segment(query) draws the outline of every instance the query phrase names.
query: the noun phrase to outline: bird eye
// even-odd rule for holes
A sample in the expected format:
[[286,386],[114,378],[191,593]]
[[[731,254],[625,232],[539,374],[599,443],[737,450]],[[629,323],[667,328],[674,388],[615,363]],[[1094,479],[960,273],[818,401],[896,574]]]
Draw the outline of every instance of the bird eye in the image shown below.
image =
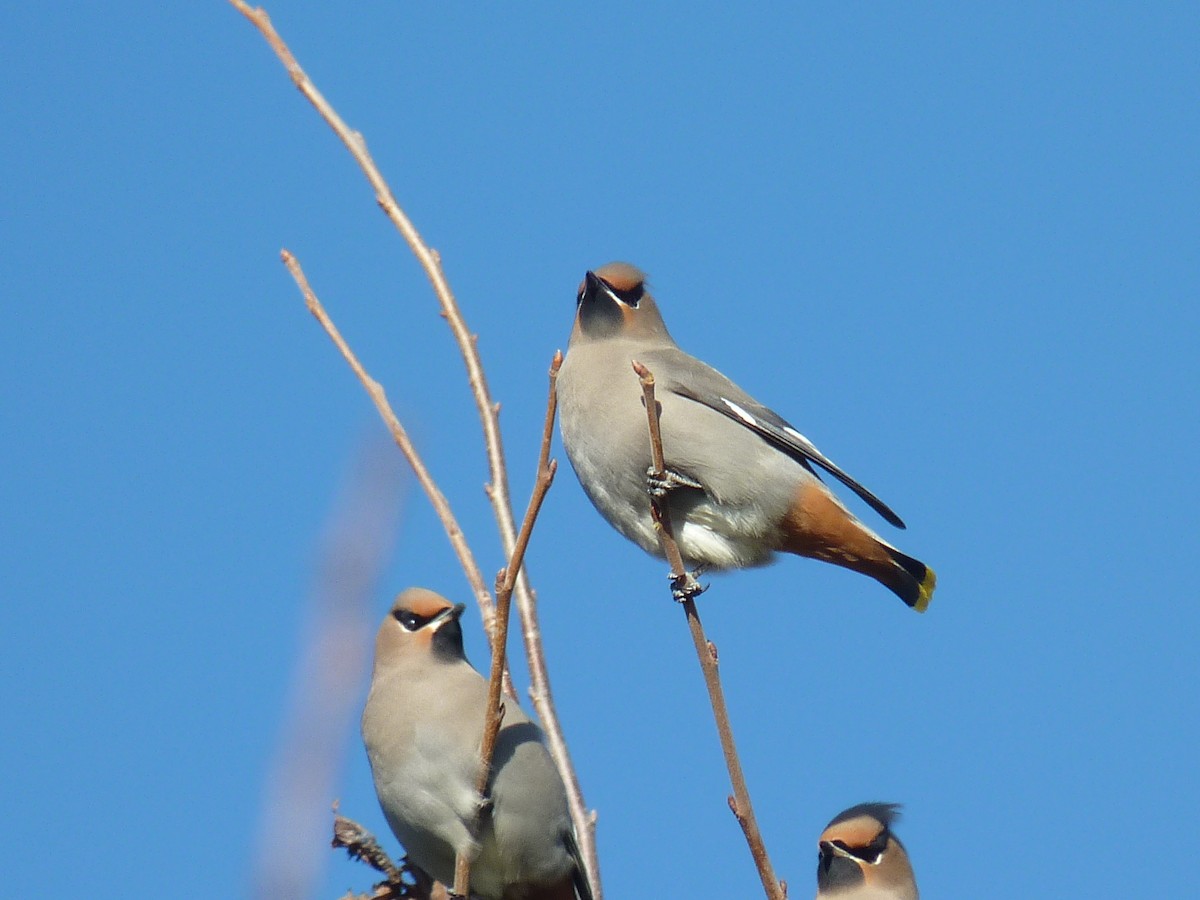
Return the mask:
[[624,304],[631,307],[636,308],[643,296],[645,291],[643,283],[639,282],[629,289],[625,290],[620,290],[609,284],[609,287],[613,294]]
[[850,855],[866,863],[873,865],[877,864],[886,848],[887,840],[887,832],[882,832],[870,843],[864,846],[850,846],[840,840],[835,840],[833,843]]
[[423,627],[431,620],[431,617],[425,617],[417,614],[410,610],[404,609],[395,610],[393,615],[407,631],[414,632]]

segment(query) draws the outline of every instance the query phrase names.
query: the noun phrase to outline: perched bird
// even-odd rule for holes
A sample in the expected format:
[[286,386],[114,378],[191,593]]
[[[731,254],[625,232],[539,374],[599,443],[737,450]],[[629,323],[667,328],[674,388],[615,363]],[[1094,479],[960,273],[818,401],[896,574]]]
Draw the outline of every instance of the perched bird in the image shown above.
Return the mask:
[[[427,589],[410,588],[398,596],[377,634],[372,682],[362,721],[362,731],[377,794],[386,819],[413,863],[447,887],[453,884],[456,853],[471,853],[471,895],[486,900],[590,900],[591,896],[574,839],[563,784],[545,746],[542,732],[512,700],[507,700],[485,799],[475,789],[486,706],[487,683],[465,658],[460,618],[464,608]],[[479,834],[471,834],[470,823],[482,806]]]
[[592,503],[614,528],[650,553],[661,555],[647,495],[651,450],[642,390],[630,362],[637,359],[654,373],[667,476],[648,485],[666,496],[678,545],[687,565],[718,569],[764,565],[780,550],[832,563],[874,577],[919,612],[927,608],[935,586],[934,571],[883,541],[851,514],[815,474],[814,464],[846,484],[895,527],[906,527],[894,512],[826,457],[784,419],[749,396],[718,371],[681,350],[669,334],[641,271],[626,263],[612,263],[587,273],[578,291],[576,319],[557,384],[562,439],[573,468]]
[[896,804],[864,803],[847,809],[832,820],[819,838],[819,857],[817,875],[817,900],[918,900],[919,895],[911,865],[904,847],[891,831],[890,826],[900,816]]

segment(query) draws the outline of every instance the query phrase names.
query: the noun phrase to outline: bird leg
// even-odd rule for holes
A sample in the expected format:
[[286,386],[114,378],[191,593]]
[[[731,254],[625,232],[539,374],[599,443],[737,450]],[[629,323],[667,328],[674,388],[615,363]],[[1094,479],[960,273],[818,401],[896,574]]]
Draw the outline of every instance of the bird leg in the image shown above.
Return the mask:
[[702,573],[703,567],[698,567],[691,572],[685,571],[681,576],[669,575],[672,594],[675,600],[682,602],[694,599],[707,589],[707,585],[701,585],[696,576]]
[[493,799],[489,793],[480,797],[477,802],[477,821],[481,821],[492,812],[494,805]]
[[652,465],[647,470],[646,476],[647,490],[652,498],[660,500],[673,490],[683,487],[703,490],[703,485],[696,480],[670,469],[665,469],[660,472]]

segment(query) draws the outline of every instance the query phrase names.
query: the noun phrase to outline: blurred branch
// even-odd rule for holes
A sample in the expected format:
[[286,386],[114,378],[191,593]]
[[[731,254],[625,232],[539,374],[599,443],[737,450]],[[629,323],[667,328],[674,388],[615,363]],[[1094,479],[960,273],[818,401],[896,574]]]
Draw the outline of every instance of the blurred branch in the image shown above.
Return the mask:
[[400,502],[400,470],[393,453],[381,441],[363,447],[349,473],[325,531],[308,612],[307,632],[291,686],[289,706],[269,774],[253,878],[254,895],[265,898],[313,896],[326,857],[311,853],[324,827],[324,812],[346,749],[346,738],[369,657],[370,601],[395,543]]
[[[555,476],[558,464],[549,458],[556,404],[554,381],[562,361],[562,354],[556,354],[551,369],[551,386],[534,487],[516,543],[507,566],[498,573],[496,584],[496,613],[486,713],[480,751],[480,766],[475,787],[480,798],[486,796],[494,751],[504,712],[501,702],[501,688],[506,665],[506,649],[510,610],[514,587],[538,515]],[[470,857],[460,856],[456,859],[454,895],[468,898]],[[479,812],[470,828],[472,834],[478,834],[479,816]]]
[[[716,725],[734,793],[727,801],[742,829],[769,900],[786,900],[787,884],[777,880],[757,824],[733,736],[719,675],[716,647],[706,638],[694,599],[703,589],[686,569],[674,534],[666,495],[651,498],[651,510],[661,546],[670,566],[673,593],[682,603],[708,691]],[[662,479],[667,475],[659,421],[660,411],[655,395],[654,375],[641,362],[633,361],[633,368],[641,383],[648,420],[654,474]]]
[[[371,156],[361,133],[350,129],[307,76],[285,43],[274,29],[265,10],[252,8],[242,0],[229,1],[259,30],[283,64],[295,86],[305,96],[350,152],[375,192],[376,201],[406,241],[428,276],[467,367],[469,384],[482,422],[491,480],[487,490],[499,528],[504,554],[510,558],[516,546],[516,536],[498,419],[499,405],[491,399],[477,346],[477,337],[469,331],[442,269],[439,253],[426,245],[411,220],[407,217]],[[567,789],[570,810],[580,848],[596,900],[602,900],[594,836],[595,817],[586,807],[554,705],[537,618],[535,595],[523,570],[517,577],[515,594],[523,625],[523,637],[531,680],[530,696],[548,741],[549,749]],[[485,627],[491,636],[493,620],[490,604],[475,584]]]

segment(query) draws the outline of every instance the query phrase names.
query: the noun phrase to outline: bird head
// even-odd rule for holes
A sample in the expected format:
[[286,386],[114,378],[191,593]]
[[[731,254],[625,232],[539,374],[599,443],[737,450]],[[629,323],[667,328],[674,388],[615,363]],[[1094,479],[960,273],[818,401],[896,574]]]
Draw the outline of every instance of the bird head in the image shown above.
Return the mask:
[[401,661],[432,657],[436,661],[452,661],[465,659],[462,630],[459,620],[465,608],[463,604],[451,604],[449,600],[428,589],[414,587],[400,592],[380,627],[376,641],[376,667],[389,665]]
[[843,891],[855,896],[854,891],[868,889],[899,898],[913,898],[917,897],[914,875],[904,847],[891,831],[891,824],[899,818],[899,808],[896,804],[864,803],[847,809],[832,820],[819,838],[818,897],[834,897]]
[[594,340],[615,337],[624,337],[654,342],[671,341],[654,298],[646,291],[646,274],[630,264],[621,262],[613,262],[586,273],[577,293],[577,316],[571,340]]

